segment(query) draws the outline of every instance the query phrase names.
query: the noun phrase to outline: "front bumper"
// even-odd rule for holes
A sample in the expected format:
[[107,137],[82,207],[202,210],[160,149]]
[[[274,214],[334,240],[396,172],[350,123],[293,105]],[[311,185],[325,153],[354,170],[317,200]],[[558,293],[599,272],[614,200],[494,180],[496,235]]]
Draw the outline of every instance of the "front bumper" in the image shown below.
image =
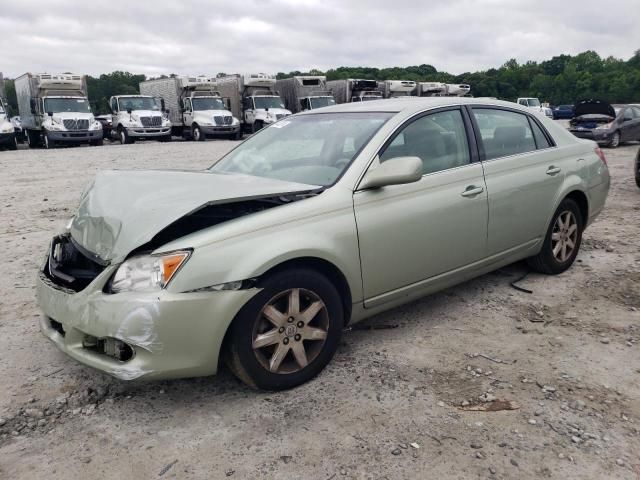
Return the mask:
[[570,129],[570,132],[575,136],[579,138],[585,139],[592,140],[596,142],[601,145],[605,145],[609,143],[614,132],[613,130],[607,130],[585,129]]
[[[37,280],[37,300],[44,314],[40,323],[41,330],[60,350],[78,361],[122,380],[147,379],[163,379],[202,376],[216,374],[219,352],[228,326],[242,306],[257,293],[257,289],[215,292],[172,293],[165,290],[153,293],[130,292],[115,294],[104,294],[102,289],[116,268],[108,266],[88,287],[77,293],[55,284],[41,271]],[[85,335],[100,339],[114,338],[124,342],[133,348],[134,354],[130,360],[122,361],[84,346]]]
[[133,138],[145,138],[164,137],[171,134],[171,126],[167,127],[127,127],[126,130],[129,136]]
[[201,126],[201,130],[205,135],[209,136],[228,135],[235,134],[240,131],[240,125],[218,126]]
[[63,143],[76,143],[100,140],[103,138],[103,133],[102,128],[98,130],[88,131],[46,131],[45,133],[48,137],[50,141]]
[[16,136],[14,132],[10,132],[8,133],[0,133],[0,145],[13,145],[15,140],[14,141],[15,136]]

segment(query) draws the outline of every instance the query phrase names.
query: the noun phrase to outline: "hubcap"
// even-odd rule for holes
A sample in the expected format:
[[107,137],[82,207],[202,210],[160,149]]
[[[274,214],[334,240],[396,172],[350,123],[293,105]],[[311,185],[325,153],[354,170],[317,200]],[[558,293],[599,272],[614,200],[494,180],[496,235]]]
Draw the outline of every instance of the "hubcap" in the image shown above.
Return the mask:
[[569,259],[573,253],[576,247],[578,235],[578,227],[575,215],[570,211],[563,211],[557,218],[552,232],[551,241],[553,255],[558,262],[563,263]]
[[120,140],[122,144],[124,144],[126,140],[125,134],[124,131],[121,131],[120,134]]
[[194,136],[195,140],[199,140],[200,138],[200,130],[197,128],[195,128],[194,131]]
[[281,292],[275,296],[264,306],[256,320],[252,336],[252,347],[256,357],[263,367],[273,373],[288,374],[301,370],[314,360],[320,353],[326,340],[329,326],[329,318],[326,306],[319,296],[310,290],[294,288]]

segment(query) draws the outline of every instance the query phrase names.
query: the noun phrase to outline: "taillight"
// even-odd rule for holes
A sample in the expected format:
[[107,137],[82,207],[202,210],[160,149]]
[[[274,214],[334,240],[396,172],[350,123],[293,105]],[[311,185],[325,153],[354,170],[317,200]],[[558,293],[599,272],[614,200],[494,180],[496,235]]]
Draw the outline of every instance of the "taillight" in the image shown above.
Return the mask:
[[606,158],[601,148],[597,147],[595,148],[595,152],[599,158],[605,165],[606,166],[608,166]]

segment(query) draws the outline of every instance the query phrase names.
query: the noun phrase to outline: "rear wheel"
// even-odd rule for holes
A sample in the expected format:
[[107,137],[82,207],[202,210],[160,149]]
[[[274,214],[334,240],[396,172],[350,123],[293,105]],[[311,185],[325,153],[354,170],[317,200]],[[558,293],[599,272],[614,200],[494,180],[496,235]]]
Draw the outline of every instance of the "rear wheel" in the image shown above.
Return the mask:
[[617,130],[613,135],[607,146],[610,148],[616,148],[619,146],[620,142],[620,134]]
[[226,360],[231,370],[242,381],[252,387],[269,390],[280,390],[295,387],[315,377],[329,362],[337,349],[344,320],[344,316],[341,299],[334,285],[324,276],[312,270],[302,269],[292,269],[279,272],[262,281],[262,290],[243,307],[232,324],[227,341]]
[[529,265],[538,272],[548,274],[559,274],[568,269],[573,263],[578,253],[581,242],[584,224],[580,210],[576,202],[569,198],[565,198],[561,203],[555,213],[549,227],[540,253],[528,260]]

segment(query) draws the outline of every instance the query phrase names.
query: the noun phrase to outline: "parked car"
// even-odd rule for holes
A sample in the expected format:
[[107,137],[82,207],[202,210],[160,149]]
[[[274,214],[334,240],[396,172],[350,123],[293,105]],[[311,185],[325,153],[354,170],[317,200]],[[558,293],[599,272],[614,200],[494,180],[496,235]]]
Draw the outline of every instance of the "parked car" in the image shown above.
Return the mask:
[[552,108],[552,113],[553,119],[572,119],[574,116],[574,105],[559,105]]
[[108,115],[99,115],[94,118],[102,125],[103,133],[103,138],[107,139],[111,139],[112,120],[112,116],[107,114]]
[[432,97],[347,103],[286,117],[247,139],[206,171],[112,171],[100,173],[82,195],[78,210],[64,232],[54,238],[36,285],[43,332],[59,349],[81,362],[124,380],[189,377],[215,374],[221,356],[240,379],[253,387],[278,390],[299,385],[317,375],[335,354],[344,326],[527,257],[534,270],[555,275],[569,268],[578,254],[583,231],[602,210],[610,184],[605,157],[595,143],[578,139],[556,123],[514,103],[470,98]]
[[596,141],[600,145],[615,148],[622,142],[640,140],[640,107],[629,105],[616,105],[615,107],[604,101],[589,99],[578,102],[575,107],[575,117],[571,120],[569,129],[575,136]]

